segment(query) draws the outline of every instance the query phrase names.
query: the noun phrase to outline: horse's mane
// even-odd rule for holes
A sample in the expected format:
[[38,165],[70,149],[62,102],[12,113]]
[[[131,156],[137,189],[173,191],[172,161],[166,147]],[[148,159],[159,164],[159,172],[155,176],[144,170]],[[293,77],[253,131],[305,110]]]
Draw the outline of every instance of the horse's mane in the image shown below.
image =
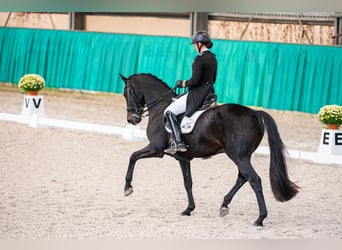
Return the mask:
[[164,84],[164,85],[170,89],[170,88],[166,82],[165,82],[161,79],[154,75],[150,73],[137,73],[129,77],[132,78],[130,77],[141,76],[147,76],[153,78],[153,79],[158,81]]

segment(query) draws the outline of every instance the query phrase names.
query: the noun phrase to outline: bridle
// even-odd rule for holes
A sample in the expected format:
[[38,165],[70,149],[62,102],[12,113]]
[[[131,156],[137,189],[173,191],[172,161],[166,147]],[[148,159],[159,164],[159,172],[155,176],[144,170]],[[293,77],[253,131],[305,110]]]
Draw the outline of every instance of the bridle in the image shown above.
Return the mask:
[[140,119],[142,116],[146,111],[144,111],[145,103],[137,103],[136,98],[137,100],[137,97],[132,87],[132,82],[131,84],[130,78],[127,82],[126,89],[127,87],[127,106],[126,110],[132,114],[134,118],[136,118]]
[[126,110],[132,114],[134,118],[136,118],[140,119],[141,117],[145,117],[149,115],[142,116],[147,112],[154,106],[164,99],[165,96],[172,92],[177,88],[179,88],[177,86],[168,91],[154,100],[149,104],[146,106],[149,106],[145,108],[146,104],[144,103],[137,103],[136,98],[137,100],[137,97],[133,89],[132,84],[130,79],[128,79],[127,82],[126,86],[127,90],[127,106]]

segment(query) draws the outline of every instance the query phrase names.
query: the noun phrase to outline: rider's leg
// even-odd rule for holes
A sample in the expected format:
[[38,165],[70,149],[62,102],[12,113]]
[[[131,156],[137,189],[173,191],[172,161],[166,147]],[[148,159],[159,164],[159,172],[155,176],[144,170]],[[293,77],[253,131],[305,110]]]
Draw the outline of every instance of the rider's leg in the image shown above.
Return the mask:
[[166,116],[166,112],[169,111],[170,111],[177,116],[183,113],[185,113],[186,109],[187,98],[188,94],[185,94],[176,99],[166,108],[164,112],[164,116]]
[[164,150],[164,152],[172,154],[174,154],[177,152],[183,152],[187,151],[187,150],[186,146],[181,137],[181,131],[179,123],[178,123],[176,115],[171,112],[172,111],[167,111],[165,116],[170,125],[172,133],[174,139],[174,143],[170,145],[170,147],[169,148]]
[[187,94],[186,94],[174,100],[166,109],[165,108],[164,115],[165,117],[170,126],[172,133],[173,139],[175,140],[170,140],[170,148],[169,148],[163,151],[171,154],[175,154],[178,151],[184,152],[186,149],[185,145],[182,140],[181,135],[181,130],[177,120],[176,116],[185,112],[186,110],[186,106]]

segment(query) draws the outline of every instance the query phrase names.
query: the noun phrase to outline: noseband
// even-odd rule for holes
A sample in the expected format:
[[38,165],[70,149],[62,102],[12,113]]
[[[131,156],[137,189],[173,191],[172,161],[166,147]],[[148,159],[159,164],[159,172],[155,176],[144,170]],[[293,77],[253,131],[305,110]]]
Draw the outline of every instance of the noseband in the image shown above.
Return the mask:
[[136,101],[137,97],[132,87],[132,85],[130,79],[127,83],[127,106],[126,110],[131,113],[132,113],[135,118],[141,118],[142,115],[144,111],[144,108],[145,104],[144,104],[139,103],[138,105]]

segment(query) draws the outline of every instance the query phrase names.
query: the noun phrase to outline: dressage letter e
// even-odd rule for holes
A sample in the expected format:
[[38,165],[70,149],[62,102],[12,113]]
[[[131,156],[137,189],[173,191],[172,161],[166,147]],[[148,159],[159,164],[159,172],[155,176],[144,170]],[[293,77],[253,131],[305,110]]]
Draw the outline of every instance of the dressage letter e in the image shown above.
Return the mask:
[[323,135],[323,144],[328,145],[329,145],[329,133],[328,132],[324,132]]
[[336,133],[335,136],[335,145],[342,145],[342,133]]

